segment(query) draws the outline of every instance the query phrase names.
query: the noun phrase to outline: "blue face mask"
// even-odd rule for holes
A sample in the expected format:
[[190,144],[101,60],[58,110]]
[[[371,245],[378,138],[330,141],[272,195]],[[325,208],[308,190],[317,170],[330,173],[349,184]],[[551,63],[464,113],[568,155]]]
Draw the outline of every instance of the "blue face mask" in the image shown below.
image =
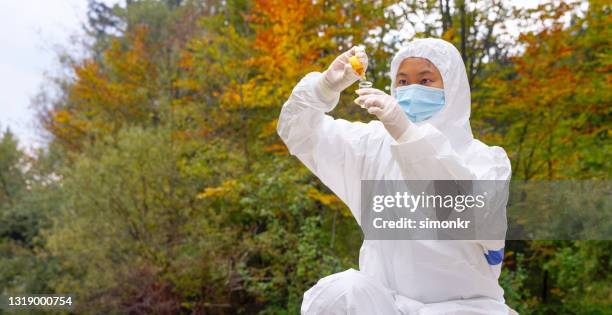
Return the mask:
[[424,86],[419,84],[411,84],[411,85],[399,87],[395,89],[395,96],[400,106],[404,111],[412,122],[420,122],[428,119],[443,108],[445,101],[443,89]]

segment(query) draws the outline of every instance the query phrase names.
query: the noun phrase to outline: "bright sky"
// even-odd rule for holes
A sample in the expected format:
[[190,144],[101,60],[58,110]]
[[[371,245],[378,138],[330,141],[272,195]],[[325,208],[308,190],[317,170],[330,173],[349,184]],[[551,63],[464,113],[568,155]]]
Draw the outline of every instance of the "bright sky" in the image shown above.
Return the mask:
[[[57,59],[56,47],[65,47],[70,46],[71,36],[81,32],[81,26],[86,19],[87,0],[1,0],[0,7],[0,130],[4,131],[8,127],[18,136],[22,147],[43,147],[45,143],[34,117],[34,112],[30,106],[31,100],[45,83],[44,72],[54,73],[60,69]],[[511,0],[511,3],[532,7],[541,1],[522,0]],[[119,0],[104,0],[109,4],[119,3]]]
[[[58,71],[59,65],[57,58],[56,47],[64,47],[70,45],[70,36],[81,32],[81,26],[86,19],[87,0],[1,0],[0,6],[0,130],[4,131],[8,127],[19,137],[22,147],[39,147],[44,145],[43,139],[39,134],[34,118],[34,112],[30,107],[31,99],[36,95],[44,81],[44,73]],[[107,0],[110,5],[119,1]]]

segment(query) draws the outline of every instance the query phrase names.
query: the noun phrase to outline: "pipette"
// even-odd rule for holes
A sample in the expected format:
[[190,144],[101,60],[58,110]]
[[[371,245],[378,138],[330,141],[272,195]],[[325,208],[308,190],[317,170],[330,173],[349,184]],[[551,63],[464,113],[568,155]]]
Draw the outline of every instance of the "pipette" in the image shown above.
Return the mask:
[[[360,77],[359,87],[362,88],[366,87],[370,87],[372,86],[372,82],[366,80],[366,75],[365,70],[361,62],[357,56],[352,56],[349,58],[349,62],[353,68],[357,73]],[[360,46],[356,47],[356,53],[361,52],[365,50]]]
[[[349,56],[349,62],[353,68],[357,73],[360,77],[358,86],[360,87],[358,88],[369,88],[373,86],[373,82],[366,80],[366,76],[364,67],[360,60],[355,56],[351,56],[350,58]],[[362,52],[365,50],[360,46],[356,47],[356,53],[358,52]],[[364,108],[364,106],[360,104],[361,107]]]

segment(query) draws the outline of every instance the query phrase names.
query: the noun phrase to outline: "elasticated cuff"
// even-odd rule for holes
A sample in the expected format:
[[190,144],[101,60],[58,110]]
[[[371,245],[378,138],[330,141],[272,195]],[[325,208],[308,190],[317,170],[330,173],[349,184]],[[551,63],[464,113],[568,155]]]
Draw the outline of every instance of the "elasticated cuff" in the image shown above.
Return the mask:
[[415,141],[423,137],[423,135],[419,128],[412,123],[409,123],[409,126],[403,134],[396,140],[398,144]]
[[339,97],[340,93],[331,88],[325,78],[325,73],[322,73],[318,78],[315,90],[318,98],[325,103],[335,103]]
[[413,125],[413,127],[408,129],[400,138],[403,142],[397,141],[397,143],[391,145],[391,150],[394,157],[407,163],[415,163],[423,159],[448,154],[451,150],[448,140],[433,126],[425,124],[426,125],[419,126]]

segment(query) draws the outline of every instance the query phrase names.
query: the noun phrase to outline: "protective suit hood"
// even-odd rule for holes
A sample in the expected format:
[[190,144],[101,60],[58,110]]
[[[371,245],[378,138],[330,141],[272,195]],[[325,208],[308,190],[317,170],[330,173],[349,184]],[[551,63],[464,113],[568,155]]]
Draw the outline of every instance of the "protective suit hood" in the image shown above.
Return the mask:
[[421,125],[426,123],[434,126],[448,138],[451,145],[457,152],[464,151],[469,145],[473,138],[469,120],[471,103],[470,88],[464,64],[459,51],[450,43],[440,39],[425,38],[423,39],[415,39],[397,53],[392,60],[390,68],[391,86],[391,95],[395,97],[395,79],[400,65],[403,60],[410,57],[418,57],[427,59],[437,67],[441,74],[444,85],[445,106],[437,113],[429,119],[416,125]]

